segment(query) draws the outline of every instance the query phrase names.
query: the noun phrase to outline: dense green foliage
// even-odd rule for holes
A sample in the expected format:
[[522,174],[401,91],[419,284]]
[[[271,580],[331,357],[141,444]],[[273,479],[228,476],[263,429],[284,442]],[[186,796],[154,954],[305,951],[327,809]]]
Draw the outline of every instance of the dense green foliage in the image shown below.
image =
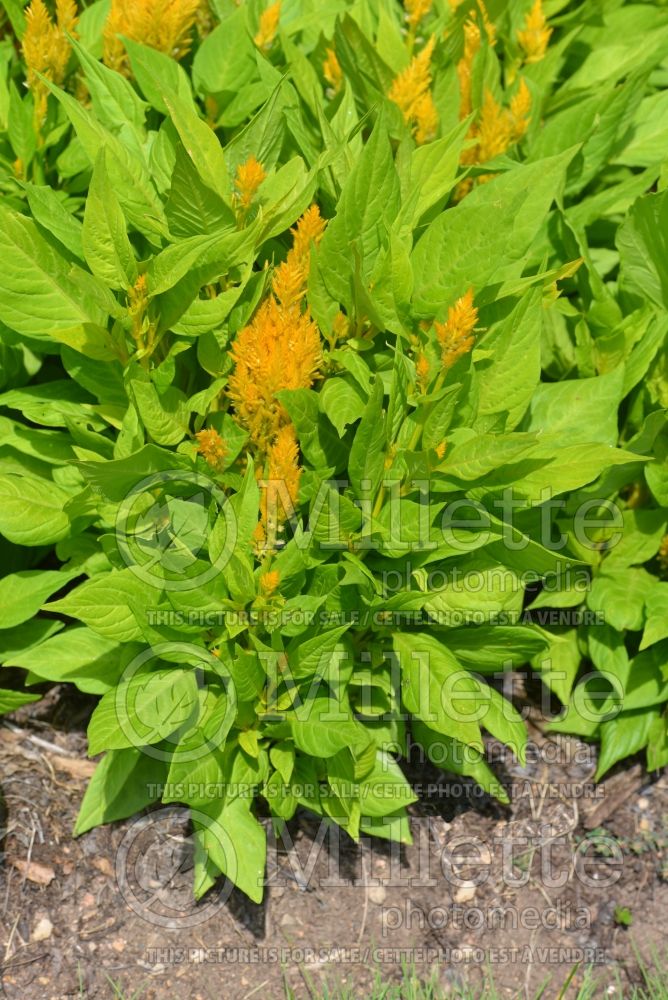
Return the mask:
[[[280,824],[303,805],[358,836],[361,832],[408,840],[412,791],[398,764],[410,735],[445,769],[468,775],[501,800],[507,795],[485,758],[483,729],[523,756],[525,723],[501,691],[500,673],[529,664],[568,710],[553,727],[602,740],[600,771],[646,746],[650,768],[668,764],[668,552],[662,547],[668,516],[667,226],[668,12],[660,3],[546,1],[548,24],[533,48],[521,38],[538,3],[427,3],[417,22],[394,0],[285,0],[275,27],[258,2],[195,4],[179,63],[128,23],[119,55],[110,49],[107,0],[88,4],[70,33],[54,28],[37,66],[34,8],[26,19],[20,0],[5,0],[4,38],[0,44],[0,549],[6,574],[1,581],[0,661],[26,670],[26,683],[69,682],[100,698],[89,727],[90,754],[104,753],[82,805],[77,831],[130,815],[158,800],[190,804],[198,843],[194,889],[201,895],[222,871],[255,900],[262,895],[266,814]],[[2,691],[5,712],[35,696]]]

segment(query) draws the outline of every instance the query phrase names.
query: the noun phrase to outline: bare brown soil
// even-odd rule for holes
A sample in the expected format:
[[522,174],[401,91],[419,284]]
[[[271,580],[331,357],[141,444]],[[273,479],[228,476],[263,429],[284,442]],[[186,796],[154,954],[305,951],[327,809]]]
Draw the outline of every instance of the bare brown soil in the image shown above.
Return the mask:
[[[7,1000],[114,996],[114,982],[126,997],[161,998],[283,998],[286,983],[298,997],[307,997],[324,982],[346,984],[362,999],[377,970],[390,979],[400,976],[402,961],[426,978],[435,970],[443,987],[454,992],[464,983],[484,989],[490,973],[500,996],[530,996],[549,980],[544,996],[554,998],[576,964],[571,996],[587,965],[594,964],[602,996],[618,996],[617,979],[627,986],[640,981],[635,949],[649,962],[663,951],[663,929],[668,921],[668,780],[666,775],[647,776],[636,762],[625,766],[598,788],[593,785],[594,750],[571,738],[545,736],[539,723],[531,726],[531,757],[525,769],[507,759],[498,764],[514,797],[509,809],[477,794],[473,786],[412,762],[408,767],[422,797],[412,810],[414,845],[398,850],[377,839],[356,844],[321,827],[313,816],[299,815],[280,842],[271,841],[265,902],[259,907],[225,885],[196,905],[191,898],[192,864],[187,812],[174,806],[95,830],[75,841],[71,833],[86,781],[94,765],[86,759],[85,722],[92,703],[57,687],[39,704],[22,710],[0,723],[0,784],[6,803],[4,855],[0,869],[0,983]],[[501,747],[490,743],[490,753],[499,759]]]

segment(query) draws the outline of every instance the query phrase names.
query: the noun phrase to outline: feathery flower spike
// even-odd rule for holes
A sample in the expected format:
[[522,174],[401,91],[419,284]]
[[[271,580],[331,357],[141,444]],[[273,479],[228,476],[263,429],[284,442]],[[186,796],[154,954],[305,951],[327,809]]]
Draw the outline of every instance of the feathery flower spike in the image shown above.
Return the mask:
[[435,322],[434,326],[442,351],[442,364],[445,371],[449,370],[459,358],[470,351],[474,343],[473,333],[478,317],[478,311],[473,302],[473,289],[469,289],[465,294],[458,299],[453,306],[449,307],[446,323]]
[[404,5],[407,23],[411,29],[415,30],[432,8],[433,0],[404,0]]
[[285,424],[278,432],[268,454],[268,475],[262,492],[260,505],[261,521],[268,548],[274,549],[277,534],[288,519],[293,516],[297,505],[302,470],[299,466],[299,449],[294,427],[290,424]]
[[274,0],[276,1],[263,11],[260,17],[259,27],[254,39],[256,45],[265,51],[270,49],[275,39],[279,23],[281,7],[281,0]]
[[432,36],[419,54],[412,59],[408,67],[395,78],[388,93],[388,97],[398,106],[405,121],[412,129],[417,141],[421,143],[434,137],[439,122],[430,89],[432,77],[430,63],[436,39]]
[[103,60],[106,65],[127,76],[131,74],[129,59],[119,35],[123,35],[134,41],[148,46],[169,55],[176,60],[183,58],[190,50],[192,31],[201,8],[201,0],[112,0],[110,12],[104,27],[103,40]]
[[330,47],[326,51],[326,57],[323,62],[322,67],[324,78],[335,95],[339,93],[343,84],[343,72],[334,49]]
[[78,18],[76,3],[72,0],[56,0],[55,23],[42,0],[32,0],[26,11],[26,28],[22,42],[23,53],[27,68],[27,81],[35,101],[34,124],[38,133],[46,115],[48,99],[48,90],[37,74],[41,74],[56,84],[61,84],[64,79],[71,53],[71,47],[67,34],[75,36]]
[[525,63],[535,63],[541,61],[546,53],[552,31],[548,26],[542,7],[542,0],[536,0],[525,18],[524,29],[517,32],[517,38],[524,55]]
[[236,171],[235,188],[236,196],[241,208],[244,212],[249,208],[258,189],[267,176],[261,164],[252,154],[243,164],[239,164]]
[[197,451],[213,469],[221,469],[223,465],[227,452],[227,448],[224,441],[214,428],[200,430],[195,436],[198,442]]

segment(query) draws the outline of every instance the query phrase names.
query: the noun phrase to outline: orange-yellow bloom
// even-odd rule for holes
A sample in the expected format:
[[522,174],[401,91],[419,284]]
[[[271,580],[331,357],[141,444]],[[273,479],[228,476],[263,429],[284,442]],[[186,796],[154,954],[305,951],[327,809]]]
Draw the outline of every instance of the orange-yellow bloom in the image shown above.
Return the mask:
[[263,11],[260,17],[259,27],[254,39],[256,45],[260,48],[266,50],[270,49],[276,36],[279,23],[281,8],[281,0],[276,0],[268,8]]
[[22,42],[23,55],[26,63],[28,85],[35,99],[35,111],[34,120],[36,131],[39,131],[47,110],[48,90],[37,74],[42,74],[54,83],[59,84],[64,80],[71,53],[71,46],[66,34],[75,36],[78,17],[76,3],[72,0],[56,0],[55,22],[42,0],[32,0],[26,11],[26,28]]
[[326,223],[314,204],[304,214],[292,230],[293,244],[285,260],[275,272],[270,295],[263,301],[252,320],[238,335],[230,352],[235,366],[228,385],[228,394],[234,406],[236,420],[248,430],[253,444],[265,453],[278,431],[287,422],[287,414],[275,395],[282,389],[310,388],[316,378],[321,360],[320,334],[308,310],[302,310],[301,305],[309,273],[311,246],[322,238]]
[[524,29],[517,32],[517,38],[524,55],[525,62],[530,63],[539,62],[544,58],[549,42],[552,31],[548,26],[542,7],[542,0],[536,0],[525,18]]
[[417,381],[419,386],[422,391],[426,391],[429,382],[430,370],[431,366],[427,357],[424,353],[420,353],[417,359],[416,366]]
[[312,204],[301,217],[291,231],[293,239],[293,247],[291,252],[301,265],[308,268],[310,260],[311,244],[318,244],[323,237],[326,225],[326,220],[322,218],[318,205]]
[[268,475],[264,483],[260,504],[261,522],[261,532],[259,536],[265,540],[267,548],[274,549],[276,536],[284,523],[294,515],[298,501],[299,489],[302,471],[299,465],[299,449],[294,427],[290,424],[285,424],[278,432],[275,439],[268,452]]
[[420,23],[432,8],[433,0],[404,0],[404,4],[406,15],[406,20],[410,28],[414,30],[418,27]]
[[530,115],[532,103],[531,94],[524,78],[521,78],[518,89],[516,93],[511,100],[510,105],[510,116],[512,123],[512,141],[517,142],[525,135],[530,121]]
[[474,330],[478,317],[478,311],[473,302],[473,289],[469,289],[465,294],[458,299],[453,306],[449,307],[446,323],[435,322],[436,335],[442,350],[442,363],[445,371],[449,370],[459,358],[470,351],[474,343]]
[[663,536],[657,555],[659,563],[663,571],[668,571],[668,534]]
[[387,96],[400,108],[405,122],[410,125],[418,142],[422,143],[434,138],[438,125],[438,117],[430,90],[432,77],[430,64],[435,42],[433,35],[421,52],[412,59],[408,67],[394,79]]
[[154,48],[178,60],[184,57],[190,49],[192,30],[198,15],[201,0],[112,0],[111,9],[104,28],[103,59],[106,65],[126,75],[130,75],[129,61],[123,44],[118,35],[123,35],[132,40]]
[[457,65],[457,73],[459,81],[460,95],[460,120],[465,118],[472,112],[472,93],[471,89],[473,64],[475,57],[481,46],[481,34],[478,26],[473,20],[468,20],[464,26],[464,53]]
[[323,62],[322,66],[324,78],[335,94],[339,93],[343,84],[343,72],[334,49],[330,47],[326,51],[326,57]]
[[236,194],[240,207],[245,211],[249,208],[258,189],[267,176],[261,164],[252,154],[245,162],[237,167],[235,183]]
[[272,284],[274,294],[282,306],[289,309],[297,304],[305,294],[310,266],[311,245],[319,243],[324,233],[326,222],[320,214],[318,206],[314,204],[305,212],[291,232],[293,239],[293,245],[285,260],[276,270]]
[[505,152],[511,143],[512,139],[512,125],[509,114],[500,105],[495,99],[491,91],[486,89],[477,129],[478,147],[477,161],[483,163]]
[[227,452],[226,444],[219,434],[214,428],[200,430],[195,436],[198,442],[197,450],[211,467],[218,470],[222,468]]
[[261,305],[249,325],[238,334],[231,352],[235,367],[229,381],[229,396],[234,406],[236,420],[248,430],[253,443],[264,450],[278,427],[287,417],[275,394],[283,389],[311,388],[321,360],[321,349],[319,333],[309,314],[296,310],[286,310],[271,295]]
[[263,594],[267,597],[271,596],[278,588],[280,581],[280,575],[279,571],[276,570],[263,573],[260,578],[260,588]]

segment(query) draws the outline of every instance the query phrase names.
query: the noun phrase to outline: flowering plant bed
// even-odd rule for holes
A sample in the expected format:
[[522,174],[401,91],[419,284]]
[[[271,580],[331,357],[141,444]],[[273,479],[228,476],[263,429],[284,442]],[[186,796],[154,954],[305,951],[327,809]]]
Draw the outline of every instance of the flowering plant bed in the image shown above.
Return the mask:
[[[193,2],[31,3],[5,0],[0,99],[0,324],[4,442],[0,454],[0,530],[7,573],[2,581],[1,659],[26,671],[26,684],[67,681],[100,698],[89,725],[89,754],[104,753],[81,804],[77,833],[160,802],[189,804],[196,836],[195,893],[201,896],[222,873],[256,901],[263,895],[266,814],[280,827],[302,806],[348,831],[407,841],[413,791],[398,764],[410,740],[447,771],[470,777],[504,802],[508,794],[485,758],[484,731],[523,757],[527,729],[502,684],[508,671],[529,665],[567,709],[553,727],[603,741],[599,772],[644,747],[651,768],[666,764],[666,524],[667,520],[665,174],[667,13],[657,4],[430,2],[274,5]],[[35,696],[8,690],[1,703],[6,711]]]

